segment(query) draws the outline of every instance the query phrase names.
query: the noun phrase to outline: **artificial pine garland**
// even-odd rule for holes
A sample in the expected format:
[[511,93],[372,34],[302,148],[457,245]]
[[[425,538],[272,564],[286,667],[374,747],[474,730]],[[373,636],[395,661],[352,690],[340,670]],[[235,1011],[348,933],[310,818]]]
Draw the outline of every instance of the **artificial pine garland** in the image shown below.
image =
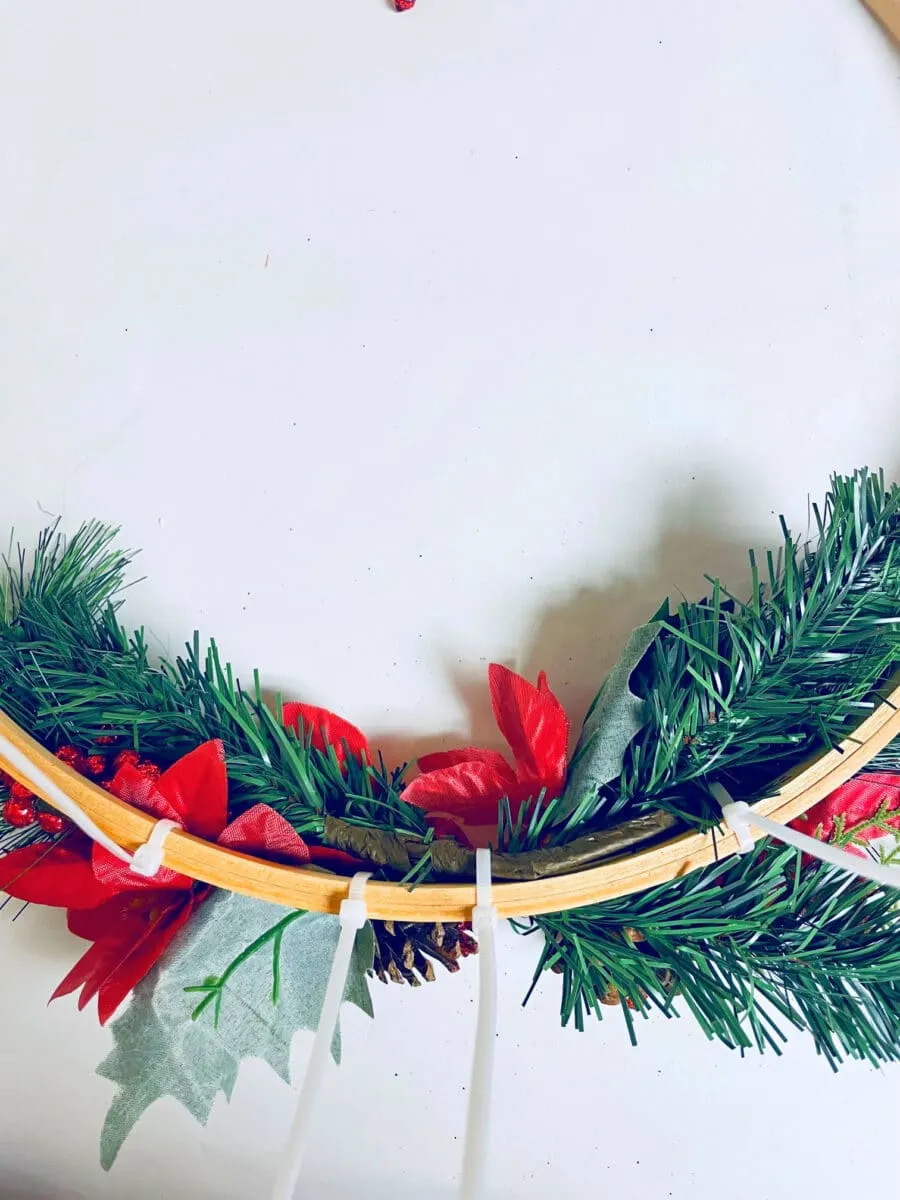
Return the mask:
[[[381,877],[406,882],[473,877],[476,831],[492,843],[494,878],[524,880],[565,874],[687,828],[712,828],[719,820],[708,786],[715,780],[743,799],[762,796],[807,758],[839,745],[872,709],[900,661],[900,488],[865,470],[834,480],[822,509],[812,506],[813,537],[801,543],[782,525],[782,547],[759,563],[751,554],[751,598],[741,601],[713,579],[707,599],[661,610],[635,634],[595,700],[572,760],[566,763],[568,721],[543,675],[536,687],[502,667],[491,668],[492,699],[514,763],[494,751],[464,750],[425,756],[416,775],[387,765],[355,727],[321,708],[265,702],[258,676],[245,691],[212,641],[203,649],[197,635],[173,662],[152,659],[142,630],[129,634],[117,616],[131,556],[115,548],[116,531],[91,521],[66,542],[54,526],[0,572],[0,705],[21,728],[121,797],[226,840],[342,871],[365,865]],[[642,893],[518,924],[520,931],[545,937],[535,981],[547,970],[562,977],[562,1019],[583,1027],[585,1014],[617,1005],[634,1039],[637,1018],[689,1008],[707,1034],[734,1048],[781,1049],[785,1024],[807,1030],[832,1066],[848,1055],[879,1063],[900,1057],[900,921],[894,895],[763,841],[748,859],[730,859]],[[153,958],[132,903],[125,935],[110,872],[56,814],[9,780],[0,833],[0,881],[11,894],[38,899],[45,880],[79,879],[91,902],[60,890],[50,902],[69,906],[71,928],[96,942],[61,987],[99,997],[107,1016],[139,978],[126,938],[137,938],[149,969],[178,932],[152,933],[159,953]],[[805,827],[822,838],[865,846],[900,825],[900,746],[894,744],[808,818]],[[475,943],[463,927],[380,922],[361,961],[381,979],[415,984],[433,978],[435,961],[453,971]],[[189,990],[202,992],[195,1020],[214,1002],[218,1019],[226,980],[270,960],[277,1001],[283,937],[296,918],[288,914],[260,932],[228,963]],[[163,910],[180,929],[210,890],[178,876]],[[119,916],[114,938],[99,917],[104,904]],[[216,816],[207,806],[215,776]],[[203,793],[205,809],[184,798]]]

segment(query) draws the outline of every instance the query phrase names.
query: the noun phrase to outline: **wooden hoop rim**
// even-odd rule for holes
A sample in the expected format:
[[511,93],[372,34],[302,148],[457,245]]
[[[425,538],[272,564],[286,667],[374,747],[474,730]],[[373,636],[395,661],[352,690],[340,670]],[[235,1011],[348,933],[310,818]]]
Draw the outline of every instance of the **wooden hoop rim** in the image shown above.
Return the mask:
[[[735,835],[723,827],[715,834],[685,833],[660,845],[617,858],[582,871],[535,881],[493,884],[493,897],[498,913],[507,918],[557,912],[630,894],[676,879],[737,850]],[[336,914],[348,892],[350,879],[311,867],[299,868],[273,863],[221,847],[179,830],[172,830],[165,841],[164,865],[201,882],[285,906]],[[786,779],[755,810],[785,824],[797,818],[865,767],[900,731],[900,673],[891,681],[889,694],[845,742]],[[155,824],[155,819],[112,796],[67,766],[0,712],[0,733],[70,797],[112,839],[130,853],[146,842]],[[461,922],[469,920],[476,901],[475,884],[422,884],[412,889],[396,882],[373,881],[367,886],[366,899],[370,917],[385,920]],[[0,756],[3,768],[28,786],[33,786]]]
[[895,38],[900,42],[900,0],[864,0],[865,4]]

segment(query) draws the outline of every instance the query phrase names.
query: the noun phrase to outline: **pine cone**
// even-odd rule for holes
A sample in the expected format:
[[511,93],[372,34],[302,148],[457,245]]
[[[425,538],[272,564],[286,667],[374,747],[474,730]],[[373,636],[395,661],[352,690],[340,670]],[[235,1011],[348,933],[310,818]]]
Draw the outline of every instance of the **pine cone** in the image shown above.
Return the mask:
[[409,922],[376,921],[372,923],[375,938],[375,957],[371,973],[384,982],[407,983],[415,987],[435,979],[434,962],[440,962],[450,973],[458,970],[461,959],[477,952],[477,944],[467,924],[421,924]]

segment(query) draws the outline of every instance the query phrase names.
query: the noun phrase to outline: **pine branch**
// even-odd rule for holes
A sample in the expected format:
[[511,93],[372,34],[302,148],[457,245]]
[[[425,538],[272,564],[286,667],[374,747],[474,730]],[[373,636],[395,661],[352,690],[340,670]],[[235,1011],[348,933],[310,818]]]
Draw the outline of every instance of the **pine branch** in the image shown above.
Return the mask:
[[[55,840],[54,835],[45,833],[37,824],[23,828],[9,826],[0,829],[0,856],[10,853],[18,849],[43,841],[49,844]],[[5,792],[0,788],[0,798],[5,797]],[[0,901],[1,906],[5,901]]]
[[820,865],[801,868],[797,854],[763,842],[754,855],[710,867],[679,881],[614,901],[537,919],[530,928],[544,931],[546,942],[535,979],[548,968],[563,974],[562,1019],[582,1029],[587,1012],[603,1018],[602,997],[616,991],[633,1041],[636,1016],[647,1017],[654,1008],[669,1017],[677,1015],[680,1000],[688,1007],[708,1036],[735,1048],[779,1049],[785,1039],[782,1022],[811,1033],[819,1050],[833,1067],[849,1056],[877,1063],[900,1059],[900,914],[893,894]]
[[331,748],[325,753],[311,746],[311,730],[301,737],[286,729],[264,700],[257,677],[251,694],[244,691],[212,641],[203,653],[197,635],[175,662],[152,662],[143,629],[129,635],[115,615],[129,556],[108,550],[115,531],[90,523],[65,544],[53,529],[41,536],[30,564],[23,553],[0,574],[0,687],[5,711],[35,738],[52,748],[68,742],[89,753],[98,739],[114,738],[118,746],[133,746],[164,768],[208,738],[221,738],[226,752],[232,812],[236,813],[261,801],[283,812],[302,835],[320,838],[328,813],[364,827],[378,824],[413,838],[427,835],[424,813],[400,800],[403,772],[351,758],[343,768]]
[[775,779],[816,750],[828,750],[847,737],[878,701],[873,695],[900,662],[900,487],[885,488],[882,477],[861,471],[850,477],[835,477],[822,514],[815,505],[816,544],[799,544],[783,523],[784,543],[779,555],[767,554],[765,581],[752,554],[753,591],[749,601],[737,600],[715,580],[711,597],[696,604],[682,603],[649,653],[636,687],[647,703],[649,722],[633,744],[620,779],[601,793],[588,819],[609,822],[613,817],[656,806],[666,807],[691,823],[706,827],[718,818],[705,786],[708,779],[721,778],[742,798],[751,799],[771,786]]
[[[844,814],[837,814],[834,819],[834,828],[830,840],[837,846],[842,848],[853,845],[865,847],[877,836],[891,836],[897,834],[900,820],[900,810],[888,799],[881,803],[876,811],[869,816],[849,825]],[[873,829],[878,831],[876,835],[871,833]]]

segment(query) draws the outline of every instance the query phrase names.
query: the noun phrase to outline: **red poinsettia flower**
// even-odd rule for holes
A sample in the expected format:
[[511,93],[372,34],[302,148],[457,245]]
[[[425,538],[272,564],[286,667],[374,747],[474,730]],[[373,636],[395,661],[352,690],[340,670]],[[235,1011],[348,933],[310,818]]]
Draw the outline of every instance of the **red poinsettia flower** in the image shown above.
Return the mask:
[[837,841],[850,852],[862,856],[866,853],[861,847],[875,839],[900,830],[900,775],[872,773],[859,776],[842,785],[792,824],[792,828],[824,841]]
[[[151,879],[134,873],[128,864],[78,834],[52,847],[32,846],[0,858],[0,887],[17,898],[69,908],[68,923],[71,932],[94,943],[55,990],[53,998],[80,989],[79,1009],[97,995],[101,1025],[107,1021],[122,1001],[155,964],[196,907],[206,899],[213,889],[165,867]],[[130,763],[121,768],[109,788],[120,799],[161,819],[172,819],[193,835],[245,852],[306,865],[310,860],[309,849],[287,821],[266,805],[256,805],[228,825],[227,821],[227,780],[222,743],[212,740],[193,750],[155,780]]]
[[512,818],[516,820],[522,805],[544,793],[545,801],[560,795],[566,779],[569,724],[563,707],[550,689],[544,672],[540,673],[536,686],[504,666],[492,663],[489,669],[490,694],[496,721],[513,753],[515,768],[498,751],[469,748],[429,754],[417,760],[422,774],[408,785],[402,796],[406,801],[426,810],[438,834],[450,834],[471,845],[496,844],[498,805],[505,797],[509,800]]

